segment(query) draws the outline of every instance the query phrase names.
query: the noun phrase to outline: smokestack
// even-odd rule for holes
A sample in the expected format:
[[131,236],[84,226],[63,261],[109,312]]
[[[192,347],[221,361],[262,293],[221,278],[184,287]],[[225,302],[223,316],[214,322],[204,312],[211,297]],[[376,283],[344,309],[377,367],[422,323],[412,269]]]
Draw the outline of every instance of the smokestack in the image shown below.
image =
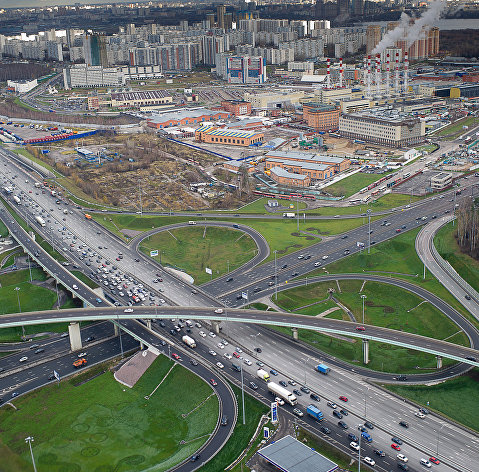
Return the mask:
[[370,98],[371,98],[371,56],[368,56],[367,69],[367,97]]
[[366,85],[367,77],[367,59],[366,55],[363,59],[363,85]]
[[327,58],[327,88],[329,88],[331,87],[330,72],[330,58]]
[[390,94],[390,56],[388,52],[386,55],[386,95],[389,96]]
[[398,94],[399,90],[399,52],[396,52],[395,65],[395,84],[394,88],[395,90],[395,94]]
[[375,78],[376,84],[376,92],[379,97],[380,93],[380,55],[379,52],[376,56],[376,74]]
[[408,92],[408,53],[407,51],[403,54],[405,54],[404,65],[404,93],[407,94]]
[[343,71],[342,56],[340,59],[340,64],[339,75],[340,73],[339,80],[339,87],[342,88],[343,86]]

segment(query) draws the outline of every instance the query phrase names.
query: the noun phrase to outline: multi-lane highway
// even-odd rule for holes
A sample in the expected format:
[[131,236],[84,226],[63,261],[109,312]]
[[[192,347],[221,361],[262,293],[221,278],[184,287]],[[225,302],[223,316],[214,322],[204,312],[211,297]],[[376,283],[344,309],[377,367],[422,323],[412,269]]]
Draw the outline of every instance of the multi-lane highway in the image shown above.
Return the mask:
[[[10,183],[14,182],[28,204],[17,208],[32,221],[35,214],[47,215],[46,236],[61,250],[73,261],[89,272],[96,257],[101,256],[102,265],[117,265],[116,273],[121,272],[137,280],[137,284],[142,282],[155,297],[155,302],[162,296],[171,302],[187,306],[190,313],[200,311],[193,306],[213,306],[208,309],[211,313],[215,306],[219,306],[206,290],[213,295],[223,295],[226,303],[235,304],[238,291],[246,289],[251,294],[265,295],[271,276],[275,274],[273,263],[263,264],[258,268],[242,271],[233,277],[233,281],[227,282],[225,277],[204,286],[204,290],[198,290],[168,274],[147,258],[137,254],[134,249],[127,247],[119,240],[94,223],[86,220],[81,212],[66,206],[63,200],[58,204],[49,194],[32,188],[31,176],[8,161],[4,161],[3,177]],[[346,248],[350,251],[359,250],[356,245],[357,241],[364,242],[366,250],[371,236],[371,244],[395,236],[397,229],[406,230],[424,223],[446,211],[452,212],[453,204],[449,195],[432,204],[431,200],[394,212],[371,225],[373,233],[369,236],[367,225],[347,234],[313,246],[303,251],[303,258],[298,260],[298,253],[277,260],[277,280],[280,285],[288,280],[291,287],[291,279],[307,273],[316,268],[315,263],[322,265],[345,256]],[[441,444],[441,453],[449,464],[444,470],[473,470],[476,459],[474,453],[465,458],[461,451],[466,443],[477,449],[473,434],[463,438],[462,431],[439,419],[432,420],[422,428],[412,430],[410,444],[414,443],[418,450],[417,455],[435,452],[435,444]],[[268,357],[270,366],[292,378],[303,372],[307,375],[312,359],[305,356],[303,362],[297,360],[302,353],[302,347],[292,350],[291,344],[277,337],[270,343],[263,343],[261,356]],[[336,399],[334,389],[341,388],[350,398],[352,410],[357,410],[366,387],[360,377],[349,373],[345,376],[339,371],[334,375],[322,378],[316,388],[328,393],[329,399]],[[381,412],[381,416],[373,421],[389,434],[398,433],[395,418],[400,417],[405,405],[393,397],[380,398],[382,394],[370,385],[367,398],[374,395],[382,406],[375,405],[375,414]],[[257,333],[253,335],[251,326],[234,324],[234,331],[230,322],[222,322],[223,332],[232,332],[241,345],[250,345],[259,338]],[[52,263],[52,272],[67,278],[63,283],[71,288],[75,280],[59,270],[66,268]],[[154,280],[159,272],[163,280],[161,287],[163,291],[155,290]],[[80,246],[88,249],[86,258],[78,258]],[[64,242],[73,240],[75,235],[75,249],[71,251]],[[458,351],[454,345],[451,351],[465,356],[475,351]],[[45,229],[32,224],[35,230],[41,233]],[[447,444],[443,448],[442,439],[447,433]],[[140,325],[133,321],[122,320],[122,325],[128,323]],[[353,325],[349,335],[358,335]],[[119,304],[125,300],[113,294]],[[255,287],[261,287],[260,291],[255,292]],[[16,237],[24,235],[20,230]],[[68,214],[63,213],[63,209],[68,209]],[[374,336],[382,335],[375,331]],[[381,442],[386,448],[388,443]],[[230,310],[226,310],[230,319]],[[367,327],[368,333],[373,327]],[[90,302],[95,305],[96,299]],[[159,310],[170,310],[166,307]]]

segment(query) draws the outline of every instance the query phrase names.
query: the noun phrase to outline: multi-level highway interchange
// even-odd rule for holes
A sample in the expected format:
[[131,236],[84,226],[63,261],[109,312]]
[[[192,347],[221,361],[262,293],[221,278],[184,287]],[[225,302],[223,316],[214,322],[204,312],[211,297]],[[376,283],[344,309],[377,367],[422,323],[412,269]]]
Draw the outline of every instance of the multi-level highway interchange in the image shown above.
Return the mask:
[[[128,335],[122,337],[122,349],[131,349],[138,341],[168,355],[172,349],[181,353],[183,364],[205,379],[216,378],[219,384],[215,387],[224,415],[236,419],[236,400],[222,377],[239,384],[240,374],[229,369],[222,371],[216,368],[209,351],[216,348],[219,338],[199,336],[200,328],[192,327],[192,334],[198,345],[195,350],[186,349],[170,331],[173,326],[172,319],[206,320],[215,330],[221,320],[222,336],[231,342],[223,351],[231,353],[240,346],[245,356],[279,372],[279,379],[294,379],[300,385],[306,385],[321,396],[321,408],[327,417],[323,424],[332,430],[331,436],[325,436],[317,423],[305,415],[300,421],[302,425],[317,435],[325,437],[344,452],[353,456],[347,436],[330,414],[324,400],[336,401],[339,395],[348,394],[349,425],[362,423],[366,419],[374,423],[374,443],[361,445],[361,456],[375,457],[377,470],[396,469],[396,452],[390,448],[392,436],[403,439],[402,452],[409,457],[409,470],[420,470],[419,459],[437,455],[441,460],[440,470],[475,471],[479,462],[479,438],[472,432],[436,415],[429,415],[425,422],[413,416],[418,408],[366,382],[371,379],[393,382],[393,375],[350,366],[261,327],[270,324],[313,329],[405,346],[461,362],[436,373],[408,375],[408,381],[422,383],[456,375],[478,364],[479,333],[476,328],[453,308],[436,296],[419,287],[399,279],[351,274],[315,277],[307,281],[353,278],[391,283],[415,293],[435,306],[456,323],[468,336],[471,349],[438,340],[368,325],[365,331],[356,331],[356,324],[329,319],[240,309],[244,301],[237,298],[239,292],[247,292],[249,302],[272,293],[306,283],[302,276],[321,266],[344,257],[345,248],[353,253],[359,250],[356,241],[368,242],[368,224],[308,248],[309,259],[298,259],[294,253],[263,264],[259,264],[270,252],[262,236],[239,224],[239,229],[248,232],[258,244],[258,256],[228,276],[234,279],[228,282],[224,276],[198,288],[191,286],[165,271],[153,261],[138,252],[139,238],[127,245],[95,222],[86,220],[82,211],[71,206],[55,205],[50,194],[35,190],[32,182],[39,177],[7,151],[0,148],[0,180],[5,184],[14,183],[24,202],[13,209],[34,229],[88,275],[91,271],[76,248],[88,248],[146,287],[153,295],[154,307],[134,306],[132,312],[124,312],[128,297],[109,294],[118,306],[111,306],[44,251],[15,221],[5,207],[0,207],[0,216],[12,235],[44,269],[86,303],[84,309],[14,314],[0,317],[0,327],[5,327],[62,321],[109,320],[82,329],[82,340],[94,335],[95,343],[89,346],[89,363],[93,364],[118,355],[121,349],[117,337],[113,337],[113,323],[119,324]],[[462,280],[455,280],[441,267],[431,249],[431,240],[436,229],[452,216],[455,202],[450,203],[454,191],[448,191],[443,199],[427,199],[387,215],[390,226],[381,226],[381,220],[370,222],[376,244],[397,235],[396,228],[407,230],[429,223],[417,238],[416,250],[428,268],[475,318],[479,317],[479,298]],[[71,352],[69,338],[60,337],[47,340],[48,351],[20,365],[21,351],[0,361],[0,391],[5,399],[13,393],[23,394],[49,382],[54,368],[63,376],[71,374],[76,354]],[[202,463],[213,456],[229,437],[235,423],[231,420],[227,428],[218,428],[201,452]],[[271,399],[264,384],[257,382],[259,389],[246,391],[268,405]],[[314,374],[313,367],[323,359],[334,369],[327,377]],[[461,183],[462,197],[470,195],[479,179],[471,177]],[[257,364],[243,365],[245,385],[256,378]],[[232,227],[233,223],[222,222],[217,214],[202,214],[208,224]],[[62,232],[75,237],[73,251],[63,249]],[[175,470],[195,470],[200,464],[185,462]],[[312,401],[308,394],[298,398],[301,410]],[[47,225],[43,228],[34,219],[38,214],[43,214]],[[386,450],[386,458],[376,458],[373,449]],[[161,293],[151,281],[162,276]],[[284,405],[281,414],[292,415],[292,407]],[[405,418],[410,423],[406,430],[397,423]],[[161,319],[165,327],[150,323],[150,319]],[[200,361],[197,367],[189,363],[194,358]],[[183,214],[186,221],[194,215]]]

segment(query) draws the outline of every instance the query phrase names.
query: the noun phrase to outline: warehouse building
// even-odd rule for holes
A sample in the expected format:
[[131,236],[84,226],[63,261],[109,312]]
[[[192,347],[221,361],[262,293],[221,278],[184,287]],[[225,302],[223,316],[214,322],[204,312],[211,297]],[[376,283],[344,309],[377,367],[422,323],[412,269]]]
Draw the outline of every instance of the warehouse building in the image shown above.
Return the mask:
[[265,163],[269,161],[269,159],[276,158],[282,159],[286,161],[322,164],[330,166],[335,174],[349,169],[351,163],[350,159],[334,156],[323,155],[298,151],[288,151],[272,150],[265,155]]
[[237,130],[232,130],[216,127],[212,125],[203,125],[195,131],[195,140],[200,142],[238,146],[249,146],[260,145],[264,139],[264,133],[255,131]]
[[160,105],[172,103],[173,99],[171,93],[163,90],[155,90],[155,91],[112,93],[111,96],[111,106],[115,108],[137,108],[145,106]]
[[431,188],[434,190],[439,191],[443,190],[452,185],[452,174],[450,173],[446,173],[442,172],[438,174],[437,174],[432,177],[431,178]]
[[306,175],[312,180],[323,180],[334,175],[334,166],[326,164],[322,164],[313,162],[305,162],[276,158],[269,158],[265,163],[265,170],[271,170],[274,168],[281,168],[295,174]]
[[311,180],[309,176],[290,172],[280,167],[273,167],[270,171],[270,177],[275,181],[282,185],[288,186],[299,187],[307,187],[311,184]]
[[347,114],[341,116],[339,120],[339,134],[343,137],[391,147],[401,147],[408,146],[424,142],[425,138],[425,122],[418,118],[412,117],[393,109],[371,109],[362,112]]
[[221,107],[225,110],[235,116],[242,115],[251,115],[251,103],[243,100],[225,100],[221,102]]
[[147,122],[147,126],[153,128],[161,129],[173,126],[198,125],[204,122],[212,121],[222,119],[228,119],[232,117],[228,112],[222,111],[214,111],[206,109],[183,109],[181,110],[156,114]]

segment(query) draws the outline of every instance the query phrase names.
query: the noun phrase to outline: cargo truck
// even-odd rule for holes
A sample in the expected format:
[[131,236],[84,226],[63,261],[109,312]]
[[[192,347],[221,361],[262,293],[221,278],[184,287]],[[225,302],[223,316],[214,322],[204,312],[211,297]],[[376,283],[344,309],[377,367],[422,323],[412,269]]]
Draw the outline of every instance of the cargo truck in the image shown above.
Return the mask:
[[267,371],[263,370],[264,369],[259,369],[257,372],[257,376],[261,379],[267,382],[270,380],[270,376]]
[[39,182],[35,182],[34,184],[35,188],[40,188],[41,187],[41,183]]
[[196,347],[196,343],[194,339],[189,336],[186,335],[182,337],[182,341],[191,348],[195,348]]
[[320,364],[316,366],[316,370],[321,373],[325,375],[327,375],[330,371],[331,369],[325,365],[324,364]]
[[312,417],[318,421],[322,421],[323,419],[323,415],[322,411],[318,409],[315,405],[310,404],[307,408],[307,414]]
[[295,395],[279,385],[273,382],[270,382],[266,385],[268,386],[268,390],[274,395],[281,398],[288,403],[293,406],[297,404],[297,399]]
[[13,196],[13,199],[17,205],[20,205],[21,203],[21,199],[17,196]]
[[295,213],[287,212],[288,213],[283,213],[283,218],[295,218]]
[[37,216],[35,217],[36,221],[41,225],[39,226],[45,227],[46,224],[44,219],[40,216]]

